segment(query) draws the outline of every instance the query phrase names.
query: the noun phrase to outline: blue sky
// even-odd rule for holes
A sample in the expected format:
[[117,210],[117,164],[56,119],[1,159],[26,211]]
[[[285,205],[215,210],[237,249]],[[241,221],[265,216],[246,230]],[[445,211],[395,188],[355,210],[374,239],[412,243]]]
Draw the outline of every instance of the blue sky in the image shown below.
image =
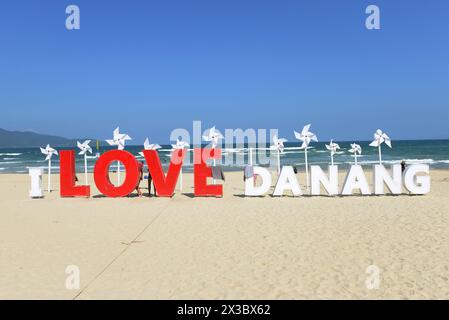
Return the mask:
[[[215,125],[219,128],[279,128],[281,135],[293,141],[293,130],[311,122],[320,140],[370,140],[375,129],[382,128],[394,139],[433,138],[449,138],[448,122],[449,116],[449,0],[417,1],[327,1],[323,0],[293,1],[240,0],[126,1],[15,1],[2,1],[0,16],[0,106],[1,110],[0,127],[11,130],[31,130],[70,137],[89,136],[108,139],[117,124],[134,138],[137,144],[147,136],[155,142],[166,143],[172,129],[180,127],[191,128],[192,120],[203,120],[203,128]],[[81,30],[69,31],[65,28],[65,7],[76,3],[81,9]],[[365,8],[370,4],[379,5],[381,12],[381,30],[366,30],[365,25]]]

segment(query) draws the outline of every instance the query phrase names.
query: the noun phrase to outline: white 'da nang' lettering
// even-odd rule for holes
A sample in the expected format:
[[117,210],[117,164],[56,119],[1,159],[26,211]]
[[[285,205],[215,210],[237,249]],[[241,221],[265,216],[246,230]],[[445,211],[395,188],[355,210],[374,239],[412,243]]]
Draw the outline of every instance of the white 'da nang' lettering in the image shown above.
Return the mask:
[[[255,166],[253,169],[253,177],[247,178],[245,181],[245,196],[262,196],[268,192],[271,186],[271,177],[270,172],[266,169],[262,167]],[[261,181],[261,185],[257,185],[255,184]]]
[[[430,185],[429,166],[425,164],[416,164],[408,166],[403,173],[400,164],[393,165],[389,168],[379,164],[373,166],[373,193],[369,184],[365,173],[361,165],[352,165],[347,172],[343,185],[340,192],[338,166],[334,165],[329,165],[326,174],[320,166],[311,165],[311,184],[310,195],[315,196],[321,195],[323,190],[329,195],[334,196],[339,194],[346,196],[352,195],[357,192],[363,195],[382,195],[387,193],[398,195],[403,193],[404,188],[411,194],[423,195],[430,192]],[[268,193],[271,187],[272,180],[270,172],[265,168],[254,166],[254,175],[258,177],[255,184],[254,176],[245,180],[245,196],[262,196]],[[303,193],[296,174],[291,166],[283,166],[274,188],[273,196],[283,196],[288,190],[295,196],[301,196]]]
[[274,190],[273,196],[282,196],[286,190],[290,190],[294,196],[298,196],[302,195],[302,193],[296,176],[294,170],[292,166],[283,166]]
[[417,165],[412,165],[406,168],[403,179],[404,179],[404,184],[406,189],[412,194],[416,194],[421,195],[426,194],[430,192],[431,180],[429,174],[429,166],[425,164],[415,164]]
[[367,181],[366,176],[361,165],[352,165],[348,172],[343,186],[342,195],[352,195],[355,190],[359,190],[362,195],[371,195],[371,190],[369,186]]
[[382,165],[377,164],[373,166],[374,192],[377,195],[381,195],[385,194],[384,185],[388,188],[391,194],[402,194],[402,172],[401,165],[399,164],[392,165],[390,172]]
[[321,194],[321,184],[325,191],[330,195],[336,195],[339,193],[338,180],[338,165],[332,165],[328,166],[328,176],[324,173],[320,166],[312,165],[311,168],[311,195],[315,195],[317,196]]

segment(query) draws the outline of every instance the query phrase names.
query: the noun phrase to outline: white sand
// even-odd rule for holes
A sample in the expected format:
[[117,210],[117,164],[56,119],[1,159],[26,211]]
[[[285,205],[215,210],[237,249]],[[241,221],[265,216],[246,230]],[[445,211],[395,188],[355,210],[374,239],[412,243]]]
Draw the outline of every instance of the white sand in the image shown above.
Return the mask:
[[[176,194],[174,198],[61,199],[57,191],[39,200],[28,199],[29,179],[27,175],[0,175],[0,299],[74,299],[211,299],[220,298],[227,299],[392,298],[449,298],[449,171],[432,171],[432,192],[425,196],[319,197],[243,198],[242,173],[227,173],[224,198],[193,198],[189,195]],[[67,290],[65,269],[69,264],[80,267],[81,290]],[[368,290],[365,283],[368,276],[366,269],[371,264],[381,269],[379,290]],[[187,173],[184,177],[184,192],[192,194],[193,176]],[[53,175],[55,189],[59,189],[58,176]]]

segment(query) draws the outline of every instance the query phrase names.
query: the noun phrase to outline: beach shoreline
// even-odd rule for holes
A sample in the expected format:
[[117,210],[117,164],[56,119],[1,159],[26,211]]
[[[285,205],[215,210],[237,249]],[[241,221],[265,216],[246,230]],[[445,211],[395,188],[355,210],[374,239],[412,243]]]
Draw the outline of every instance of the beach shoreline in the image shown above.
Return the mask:
[[[130,197],[117,199],[102,198],[93,185],[91,198],[60,198],[58,175],[52,175],[52,184],[55,190],[41,199],[28,199],[29,178],[28,174],[0,174],[1,199],[0,230],[3,240],[0,244],[0,299],[380,299],[449,299],[449,265],[446,260],[449,249],[449,200],[449,170],[431,170],[431,192],[423,196],[392,196],[282,197],[244,197],[243,172],[227,172],[223,198],[193,198],[193,174],[184,174],[184,192],[171,198]],[[80,289],[67,289],[67,266],[78,266],[80,273]],[[379,289],[369,289],[366,284],[372,265],[380,270]],[[299,180],[304,191],[304,174],[300,171]],[[367,170],[368,182],[372,183],[371,171]]]
[[[404,140],[394,141],[393,149],[384,150],[383,162],[387,167],[404,161],[408,164],[428,164],[432,170],[449,169],[449,140]],[[277,153],[265,150],[264,145],[257,153],[253,150],[251,160],[248,145],[232,150],[224,146],[219,163],[225,171],[236,171],[243,170],[245,165],[252,163],[263,167],[270,166],[275,169],[277,165]],[[28,168],[42,167],[46,170],[48,164],[39,148],[22,148],[14,149],[0,149],[0,174],[17,173],[28,173]],[[304,170],[305,162],[304,150],[298,150],[298,143],[286,142],[284,151],[280,156],[281,166],[295,166],[300,170]],[[325,169],[330,162],[330,152],[325,148],[326,142],[316,142],[308,150],[308,160],[310,164],[318,165]],[[357,156],[358,163],[369,169],[379,161],[377,148],[370,147],[366,141],[356,141],[362,147],[362,154]],[[339,142],[340,149],[334,155],[335,164],[343,171],[355,162],[354,156],[349,151],[351,147],[349,142]],[[169,164],[172,145],[162,145],[158,152],[162,166],[165,170]],[[87,156],[87,167],[89,172],[93,171],[97,158],[94,153],[103,154],[108,151],[117,149],[114,147],[103,147]],[[188,173],[193,171],[193,150],[188,148],[183,164],[183,170]],[[135,145],[127,145],[126,150],[134,155],[138,161],[145,161],[144,157],[139,154],[143,147]],[[76,168],[78,172],[84,172],[84,156],[76,154]],[[55,155],[52,159],[53,173],[59,172],[59,157]],[[74,149],[74,148],[55,148],[60,151]],[[116,170],[115,162],[110,169]]]

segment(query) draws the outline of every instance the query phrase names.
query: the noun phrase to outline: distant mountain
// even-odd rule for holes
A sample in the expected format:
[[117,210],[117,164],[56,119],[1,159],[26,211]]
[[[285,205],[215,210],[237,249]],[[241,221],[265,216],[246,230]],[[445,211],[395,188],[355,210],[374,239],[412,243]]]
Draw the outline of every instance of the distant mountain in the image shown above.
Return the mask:
[[[0,128],[0,148],[9,148],[30,147],[34,147],[45,146],[47,143],[54,147],[72,147],[76,146],[77,140],[82,141],[87,140],[85,139],[70,139],[62,137],[50,135],[40,134],[34,132],[28,131],[11,131],[5,130]],[[104,145],[104,141],[100,141],[100,145]],[[94,142],[97,141],[94,139],[90,139]]]

